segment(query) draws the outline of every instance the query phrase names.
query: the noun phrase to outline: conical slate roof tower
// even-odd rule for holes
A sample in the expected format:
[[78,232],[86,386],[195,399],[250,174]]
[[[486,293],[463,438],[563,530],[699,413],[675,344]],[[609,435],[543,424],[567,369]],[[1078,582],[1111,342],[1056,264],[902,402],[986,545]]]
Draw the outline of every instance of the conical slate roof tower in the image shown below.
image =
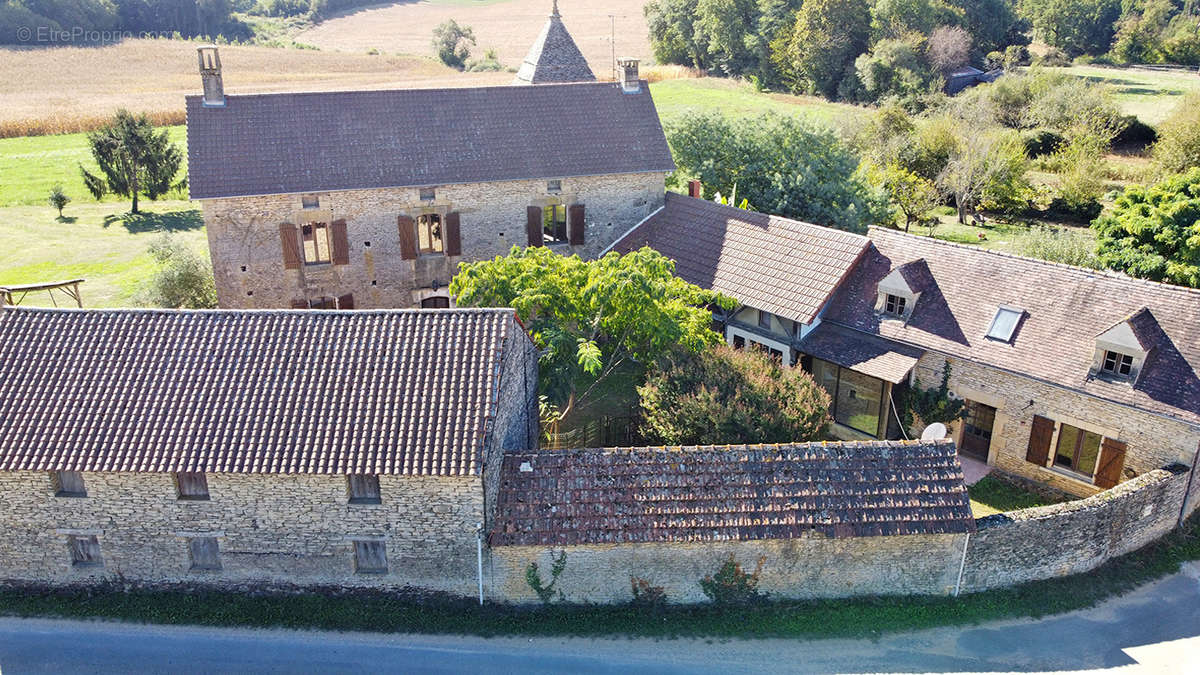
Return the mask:
[[518,85],[534,84],[596,81],[596,77],[563,23],[558,10],[557,0],[554,0],[552,12],[538,37],[532,46],[520,68],[514,83]]

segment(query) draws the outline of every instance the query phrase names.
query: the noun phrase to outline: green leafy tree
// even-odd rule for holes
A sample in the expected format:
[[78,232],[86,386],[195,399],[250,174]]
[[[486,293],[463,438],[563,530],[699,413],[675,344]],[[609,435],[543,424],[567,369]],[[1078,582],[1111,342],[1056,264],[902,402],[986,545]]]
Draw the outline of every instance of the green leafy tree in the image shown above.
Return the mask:
[[1030,40],[1025,35],[1030,25],[1018,16],[1014,0],[947,0],[950,5],[963,13],[964,18],[960,25],[970,34],[977,53],[984,54],[990,51],[1003,49],[1009,45],[1028,45]]
[[1176,106],[1171,115],[1158,128],[1159,139],[1153,147],[1153,157],[1155,162],[1162,171],[1169,173],[1179,173],[1200,165],[1200,93],[1192,93]]
[[158,270],[145,281],[138,294],[137,302],[143,306],[154,307],[204,309],[217,307],[217,299],[211,266],[206,258],[195,252],[192,248],[168,235],[163,235],[150,245],[148,252],[159,266]]
[[629,363],[651,363],[677,347],[692,353],[720,343],[720,336],[711,330],[711,306],[733,308],[733,299],[700,288],[674,276],[674,262],[648,247],[622,256],[614,252],[594,261],[560,255],[544,247],[514,248],[507,256],[461,265],[449,288],[461,307],[513,307],[541,351],[541,387],[551,403],[561,409],[560,419],[564,418],[622,366]]
[[893,99],[909,110],[917,110],[923,107],[923,98],[940,89],[941,81],[930,68],[924,56],[924,40],[911,37],[904,39],[888,39],[877,43],[871,53],[860,55],[855,63],[855,70],[861,87],[858,98],[865,101],[874,102]]
[[49,193],[48,202],[51,206],[57,209],[59,219],[63,219],[63,210],[67,204],[71,202],[71,198],[65,194],[61,184],[55,184]]
[[1200,168],[1193,168],[1186,173],[1173,176],[1151,186],[1130,186],[1117,198],[1111,210],[1093,222],[1092,229],[1097,235],[1097,251],[1101,264],[1136,277],[1193,287],[1200,287]]
[[871,29],[870,3],[866,0],[805,0],[797,13],[795,24],[786,42],[773,55],[776,65],[793,89],[817,92],[832,100],[837,97],[839,86],[848,79],[854,80],[853,64],[858,56],[867,51]]
[[668,127],[667,134],[680,173],[697,177],[707,186],[737,187],[738,195],[762,211],[862,233],[869,224],[884,222],[888,217],[886,199],[875,191],[857,171],[858,159],[832,132],[794,118],[769,115],[753,119],[732,120],[716,113],[705,115],[689,115]]
[[436,27],[433,32],[433,44],[439,59],[446,65],[461,70],[465,67],[466,62],[470,55],[470,46],[477,44],[471,27],[461,26],[453,19],[448,19]]
[[961,142],[938,179],[938,184],[943,194],[954,199],[957,206],[959,222],[965,224],[967,215],[974,212],[983,203],[1003,210],[1014,209],[1024,205],[1030,187],[1026,175],[1028,165],[1023,142],[1014,131],[1000,130],[961,135]]
[[783,443],[820,439],[828,421],[829,395],[802,369],[784,367],[758,350],[736,350],[725,345],[696,353],[680,352],[664,357],[651,367],[646,383],[638,389],[644,421],[643,432],[651,443],[667,445],[698,445],[740,443]]
[[751,37],[754,31],[758,14],[756,0],[698,0],[696,7],[695,29],[697,42],[705,44],[710,66],[725,75],[739,75],[755,69],[756,60]]
[[929,212],[938,206],[940,200],[936,185],[931,181],[916,174],[895,163],[891,163],[884,167],[871,166],[868,173],[886,192],[892,205],[903,220],[904,229],[907,233],[912,225],[927,221]]
[[929,35],[938,26],[959,26],[965,21],[966,15],[963,9],[951,5],[941,0],[875,0],[871,9],[872,40],[899,39],[911,35]]
[[1115,23],[1121,15],[1121,0],[1021,0],[1021,11],[1030,21],[1035,32],[1046,44],[1062,50],[1072,57],[1087,54],[1097,55],[1107,52],[1112,44],[1115,30]]
[[648,24],[650,44],[657,63],[686,65],[699,69],[706,68],[707,52],[707,45],[697,38],[695,25],[699,0],[650,0],[643,9]]
[[139,213],[139,195],[154,200],[170,191],[175,185],[174,181],[182,162],[182,151],[170,141],[167,130],[157,131],[145,115],[135,116],[122,108],[108,124],[87,135],[92,154],[102,176],[93,174],[80,165],[80,170],[86,187],[97,200],[109,193],[132,199],[131,213]]

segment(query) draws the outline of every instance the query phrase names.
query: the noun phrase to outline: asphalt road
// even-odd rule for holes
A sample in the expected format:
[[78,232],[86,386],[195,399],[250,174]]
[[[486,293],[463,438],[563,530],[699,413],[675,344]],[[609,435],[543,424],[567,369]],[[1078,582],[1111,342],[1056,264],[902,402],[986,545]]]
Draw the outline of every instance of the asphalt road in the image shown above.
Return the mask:
[[999,622],[975,627],[931,630],[885,636],[876,640],[618,640],[486,638],[359,634],[147,626],[94,622],[0,619],[0,673],[131,673],[430,672],[610,673],[799,672],[919,672],[1072,671],[1117,668],[1121,671],[1200,673],[1200,565],[1192,563],[1180,573],[1089,610],[1037,620]]

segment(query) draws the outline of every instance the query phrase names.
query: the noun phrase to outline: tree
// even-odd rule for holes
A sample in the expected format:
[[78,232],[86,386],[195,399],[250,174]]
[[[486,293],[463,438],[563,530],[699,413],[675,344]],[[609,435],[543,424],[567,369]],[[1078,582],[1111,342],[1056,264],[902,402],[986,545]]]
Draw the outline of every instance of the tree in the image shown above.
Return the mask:
[[926,46],[926,53],[931,69],[944,75],[956,69],[968,65],[971,47],[971,36],[961,27],[940,26],[931,33]]
[[51,206],[57,209],[59,219],[63,219],[63,210],[67,204],[71,201],[70,197],[65,194],[61,184],[54,185],[49,194],[48,201]]
[[154,201],[174,187],[174,179],[182,163],[182,153],[170,140],[167,130],[156,131],[146,115],[135,116],[123,109],[118,111],[112,121],[87,136],[93,157],[104,177],[94,175],[80,165],[80,170],[86,187],[97,200],[109,193],[132,199],[131,213],[139,213],[139,194]]
[[923,55],[923,40],[911,37],[903,39],[889,39],[878,42],[871,53],[860,55],[854,64],[860,86],[859,99],[873,102],[892,98],[906,109],[917,111],[925,106],[925,97],[941,89],[940,81],[929,68]]
[[1158,128],[1159,139],[1153,147],[1154,161],[1163,172],[1178,173],[1200,165],[1200,93],[1192,93],[1176,106],[1173,112]]
[[960,8],[952,6],[941,0],[875,0],[871,10],[872,40],[899,39],[911,35],[929,35],[937,26],[958,26],[965,20],[965,12]]
[[462,265],[448,288],[460,307],[513,307],[541,351],[541,388],[563,418],[627,363],[650,363],[676,348],[693,353],[720,342],[720,336],[711,330],[711,306],[733,308],[733,299],[692,285],[674,276],[674,263],[649,247],[622,256],[613,252],[594,262],[560,255],[544,247],[513,248],[507,256]]
[[1047,44],[1062,50],[1072,57],[1084,54],[1102,54],[1108,51],[1112,43],[1115,30],[1114,25],[1121,14],[1121,0],[1023,0],[1020,7],[1039,37]]
[[726,76],[735,76],[754,70],[756,63],[755,55],[751,49],[753,42],[750,38],[754,32],[757,15],[757,6],[755,0],[697,0],[695,21],[696,41],[705,45],[711,66]]
[[704,69],[707,56],[706,45],[698,41],[694,24],[696,17],[698,0],[650,0],[643,9],[648,24],[650,41],[656,62],[664,64],[672,63]]
[[662,358],[652,366],[645,384],[638,388],[644,420],[643,432],[652,444],[677,445],[698,445],[740,443],[788,443],[819,439],[828,423],[829,395],[802,369],[785,367],[758,350],[739,350],[723,345],[697,352],[678,352]]
[[936,186],[932,181],[917,175],[895,163],[891,163],[884,167],[871,167],[871,178],[882,186],[888,195],[891,203],[904,221],[904,231],[908,232],[911,226],[925,221],[930,211],[939,205],[939,197]]
[[144,283],[138,294],[138,303],[144,306],[155,307],[201,309],[217,307],[217,299],[211,266],[206,258],[198,254],[184,243],[164,234],[150,245],[148,252],[160,268]]
[[795,23],[788,39],[773,55],[776,65],[794,90],[815,91],[830,99],[837,98],[839,85],[848,77],[853,78],[853,65],[857,56],[867,51],[870,35],[871,14],[869,0],[805,0],[797,13]]
[[1172,176],[1152,186],[1130,186],[1117,198],[1111,210],[1092,222],[1092,229],[1097,235],[1097,251],[1101,264],[1136,277],[1200,288],[1200,168],[1193,168],[1186,173]]
[[433,32],[433,45],[441,61],[446,65],[459,70],[463,69],[470,54],[470,45],[475,45],[476,41],[471,28],[459,26],[455,20],[449,19],[436,27]]
[[1029,28],[1029,23],[1019,17],[1014,7],[1014,0],[947,0],[951,6],[963,12],[964,18],[961,24],[971,36],[978,54],[984,54],[990,51],[1003,49],[1009,45],[1029,45],[1029,39],[1025,34]]
[[938,180],[939,189],[956,202],[959,222],[965,224],[967,213],[973,213],[980,204],[989,203],[1000,208],[1011,208],[1020,204],[1029,188],[1026,178],[1027,162],[1020,136],[1010,131],[978,131],[960,135],[960,143]]
[[667,134],[680,173],[699,178],[708,189],[729,193],[735,185],[739,196],[763,211],[857,232],[865,231],[866,225],[884,221],[888,217],[885,197],[873,191],[864,178],[857,173],[858,159],[831,131],[815,127],[795,118],[771,115],[745,120],[732,120],[717,114],[687,116],[668,127]]

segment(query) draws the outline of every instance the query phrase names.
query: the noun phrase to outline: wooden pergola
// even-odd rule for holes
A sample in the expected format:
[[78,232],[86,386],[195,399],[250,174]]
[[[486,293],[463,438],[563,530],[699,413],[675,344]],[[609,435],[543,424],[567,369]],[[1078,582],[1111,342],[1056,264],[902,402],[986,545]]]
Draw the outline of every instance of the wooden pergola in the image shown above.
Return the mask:
[[0,304],[19,305],[29,293],[43,291],[47,292],[53,305],[58,307],[54,291],[60,291],[74,301],[78,308],[83,308],[79,286],[85,279],[74,279],[62,281],[30,284],[0,286]]

